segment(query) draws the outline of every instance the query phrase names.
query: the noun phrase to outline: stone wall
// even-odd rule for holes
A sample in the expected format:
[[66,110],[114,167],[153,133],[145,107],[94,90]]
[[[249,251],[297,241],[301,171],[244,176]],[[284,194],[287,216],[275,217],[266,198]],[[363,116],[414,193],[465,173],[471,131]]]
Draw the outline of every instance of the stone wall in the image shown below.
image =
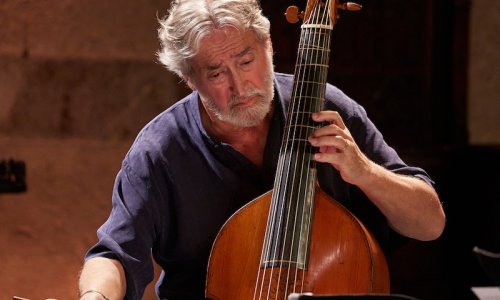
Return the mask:
[[77,299],[77,280],[83,257],[88,248],[96,241],[96,230],[105,220],[111,208],[110,196],[114,177],[120,165],[120,161],[128,147],[128,143],[121,141],[112,142],[103,140],[39,138],[0,138],[0,152],[2,156],[22,159],[27,165],[27,191],[19,194],[0,194],[0,257],[0,296],[4,299],[11,299],[15,295],[30,299]]
[[156,15],[159,8],[165,11],[164,5],[159,1],[108,1],[104,2],[96,1],[17,1],[13,0],[0,3],[0,85],[0,134],[8,136],[41,137],[75,137],[115,139],[132,138],[144,123],[161,110],[179,98],[185,90],[177,88],[178,79],[169,73],[156,62],[155,52],[158,46],[156,34],[157,22]]
[[474,145],[500,145],[500,71],[500,40],[498,37],[498,28],[500,28],[500,2],[489,0],[472,0],[471,3],[469,59],[468,104],[468,120],[469,142]]
[[[96,230],[105,220],[111,208],[110,196],[114,178],[124,155],[140,128],[154,116],[185,94],[187,90],[177,79],[156,62],[157,40],[157,15],[162,16],[166,11],[168,2],[155,0],[145,1],[120,0],[104,1],[39,1],[8,0],[0,2],[0,160],[13,159],[25,161],[27,170],[27,191],[19,194],[0,194],[0,266],[0,297],[7,298],[15,295],[31,299],[77,299],[77,280],[84,254],[96,240]],[[154,299],[153,287],[149,286],[144,299]]]

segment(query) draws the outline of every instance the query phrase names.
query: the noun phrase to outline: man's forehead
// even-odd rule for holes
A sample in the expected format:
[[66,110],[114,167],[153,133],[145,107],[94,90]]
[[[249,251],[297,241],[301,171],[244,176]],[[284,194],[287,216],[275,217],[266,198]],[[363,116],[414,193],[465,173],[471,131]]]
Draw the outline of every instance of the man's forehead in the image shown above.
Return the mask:
[[199,52],[193,59],[204,65],[216,65],[221,63],[221,59],[228,58],[237,58],[241,57],[255,49],[255,47],[259,44],[256,39],[254,34],[248,31],[242,32],[235,30],[229,32],[225,31],[217,31],[210,34],[201,40]]
[[[209,70],[215,69],[219,68],[222,62],[217,58],[213,58],[203,62],[203,67],[204,67]],[[239,52],[231,53],[228,58],[237,58],[235,59],[242,57],[253,50],[253,47],[248,46],[241,51]]]

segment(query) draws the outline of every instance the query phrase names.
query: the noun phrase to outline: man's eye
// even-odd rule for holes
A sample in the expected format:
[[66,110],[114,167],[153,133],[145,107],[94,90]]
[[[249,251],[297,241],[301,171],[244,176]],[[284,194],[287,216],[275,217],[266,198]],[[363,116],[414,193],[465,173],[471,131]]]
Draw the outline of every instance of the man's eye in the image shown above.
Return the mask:
[[220,73],[214,73],[209,75],[210,78],[214,78],[214,79],[220,76]]
[[242,64],[244,65],[247,65],[253,62],[253,59],[244,61],[243,62]]

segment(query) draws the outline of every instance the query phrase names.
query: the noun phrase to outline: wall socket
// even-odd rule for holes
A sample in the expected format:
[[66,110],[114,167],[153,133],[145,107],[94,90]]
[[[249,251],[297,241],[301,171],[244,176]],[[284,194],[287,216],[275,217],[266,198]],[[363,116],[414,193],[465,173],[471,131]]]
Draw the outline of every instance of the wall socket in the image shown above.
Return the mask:
[[10,159],[8,160],[0,160],[0,193],[11,193],[24,192],[27,190],[26,181],[26,167],[24,161]]

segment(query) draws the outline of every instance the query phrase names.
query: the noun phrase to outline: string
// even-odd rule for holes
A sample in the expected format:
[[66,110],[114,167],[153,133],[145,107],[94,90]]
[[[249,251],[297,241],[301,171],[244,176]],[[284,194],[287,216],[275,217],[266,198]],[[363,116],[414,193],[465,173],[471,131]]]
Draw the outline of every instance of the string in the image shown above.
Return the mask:
[[[310,60],[314,57],[313,51],[314,39],[316,38],[316,34],[314,29],[304,29],[306,33],[308,39],[307,44],[303,45],[305,52],[305,58]],[[304,116],[307,115],[307,111],[305,111],[306,105],[301,102],[306,100],[299,96],[299,106],[304,108],[300,111],[304,111],[304,113],[298,113],[295,118],[302,119],[294,124],[301,124],[299,128],[298,128],[300,132],[299,137],[306,137],[303,132],[305,129],[307,132],[307,127],[302,127],[308,125],[304,120]],[[302,71],[302,80],[300,82],[304,83],[305,78],[311,78],[310,74],[311,70],[309,69],[309,75]],[[293,234],[294,235],[296,231],[297,221],[297,215],[299,210],[298,207],[296,209]],[[299,188],[298,197],[305,198],[306,195],[302,195],[302,192],[306,192],[300,190],[303,184],[304,183],[299,182]],[[297,281],[299,266],[295,265],[294,283],[298,282]],[[304,169],[303,171],[304,165],[302,165],[300,171],[300,180],[301,182],[303,178]],[[305,145],[300,145],[303,147],[302,156],[302,161],[304,161],[304,157],[306,153]],[[288,270],[287,281],[285,286],[288,287],[289,285],[289,279],[290,267]],[[291,240],[292,242],[291,249],[294,249],[294,244],[295,240],[293,236]],[[310,93],[306,90],[305,93],[301,93],[301,95],[306,95]],[[290,252],[289,260],[292,261],[292,252]],[[310,62],[304,60],[304,65],[308,65]],[[301,255],[300,249],[298,249],[297,255]],[[294,292],[297,290],[294,284],[293,291]],[[296,204],[297,206],[301,203],[296,200]],[[284,294],[285,295],[289,294],[288,293],[287,289]],[[305,142],[301,141],[297,141],[300,144]],[[314,11],[312,15],[317,15]],[[312,35],[313,41],[310,40]],[[301,89],[305,88],[302,85]],[[304,211],[303,206],[301,211]],[[305,221],[302,218],[301,222]],[[306,88],[310,87],[306,85]],[[298,155],[296,159],[299,159]],[[302,235],[301,231],[299,234]],[[299,258],[297,256],[297,261]],[[300,235],[299,238],[300,241]]]
[[[293,105],[297,105],[292,110],[293,117],[295,121],[291,122],[289,130],[293,128],[292,147],[297,146],[298,150],[300,149],[302,141],[299,140],[304,137],[303,133],[304,117],[304,110],[300,109],[303,105],[301,95],[304,95],[304,86],[300,84],[303,83],[306,76],[305,70],[302,66],[307,64],[307,59],[310,58],[309,47],[304,46],[311,44],[310,40],[302,42],[299,47],[301,47],[303,51],[300,51],[300,63],[296,66],[300,69],[296,73],[297,78],[295,79],[297,83]],[[292,265],[294,245],[294,238],[298,210],[297,206],[295,209],[295,214],[293,222],[293,228],[289,255],[288,260],[288,266],[284,292],[283,296],[287,295],[288,291],[290,272]],[[298,178],[299,184],[298,186],[299,190],[297,191],[298,197],[301,197],[301,191],[300,189],[303,170],[301,165],[300,173],[297,171],[298,157],[295,157],[293,174],[295,175],[299,174]],[[289,208],[287,218],[287,222],[285,226],[285,233],[284,242],[288,240],[287,236],[289,232],[287,229],[289,226],[288,221],[290,217],[290,210]],[[310,39],[309,29],[304,29],[304,38]],[[293,176],[291,185],[293,188],[297,178]],[[284,257],[284,250],[288,245],[284,245],[282,252],[282,257]],[[283,262],[280,265],[280,270],[279,274],[281,275]],[[295,270],[298,270],[298,264],[295,265]],[[282,281],[278,280],[278,285],[279,287]],[[295,201],[296,206],[299,204],[299,201]],[[295,153],[292,149],[291,154]],[[297,272],[295,272],[295,277],[297,276]],[[295,126],[291,127],[293,123]],[[297,135],[297,129],[299,133]],[[292,203],[290,203],[290,208]]]
[[[299,242],[304,238],[306,239],[306,243],[298,244],[303,247],[308,245],[310,240],[310,229],[313,206],[307,200],[311,201],[314,194],[315,168],[315,163],[311,160],[310,145],[307,140],[303,142],[304,151],[302,151],[302,161],[306,162],[302,167],[301,173],[307,176],[300,175],[300,179],[305,178],[305,182],[307,184],[302,192],[304,201],[302,201],[302,218],[300,219]],[[324,60],[325,52],[323,48],[321,37],[324,33],[322,29],[313,26],[310,30],[313,33],[307,35],[312,39],[308,43],[306,58],[310,58],[306,65],[311,66],[306,77],[314,83],[322,83],[321,78],[321,73],[325,69],[320,65],[324,64]],[[311,106],[309,102],[308,105],[303,104],[304,108],[309,108],[309,114],[302,114],[302,122],[299,124],[307,124],[299,129],[306,132],[300,135],[307,138],[317,126],[312,126],[308,125],[311,121]],[[316,7],[312,15],[318,16],[318,20],[312,20],[318,24],[325,24],[328,19],[328,10],[323,10],[323,13],[318,12],[319,7]],[[304,273],[300,281],[300,290],[294,285],[292,292],[303,292],[304,286]],[[298,248],[298,255],[305,255],[301,259],[305,265],[308,257],[305,249]],[[322,103],[316,99],[312,98],[305,98],[301,101],[314,101],[313,104],[317,104],[313,111],[319,111],[318,103]],[[298,282],[297,278],[300,269],[297,265],[294,276],[294,283]],[[313,91],[306,91],[305,95],[313,95]],[[309,83],[308,88],[312,89],[315,86]],[[316,77],[318,73],[318,67],[320,72],[320,78]],[[319,57],[318,53],[322,55],[321,60],[318,62]],[[329,7],[328,1],[325,7]],[[303,187],[302,181],[299,186]],[[305,237],[301,237],[304,232]],[[291,242],[295,242],[294,237]],[[290,286],[287,282],[286,287]],[[297,200],[297,204],[301,203]],[[289,294],[286,291],[285,295]],[[319,88],[322,89],[321,85]]]

